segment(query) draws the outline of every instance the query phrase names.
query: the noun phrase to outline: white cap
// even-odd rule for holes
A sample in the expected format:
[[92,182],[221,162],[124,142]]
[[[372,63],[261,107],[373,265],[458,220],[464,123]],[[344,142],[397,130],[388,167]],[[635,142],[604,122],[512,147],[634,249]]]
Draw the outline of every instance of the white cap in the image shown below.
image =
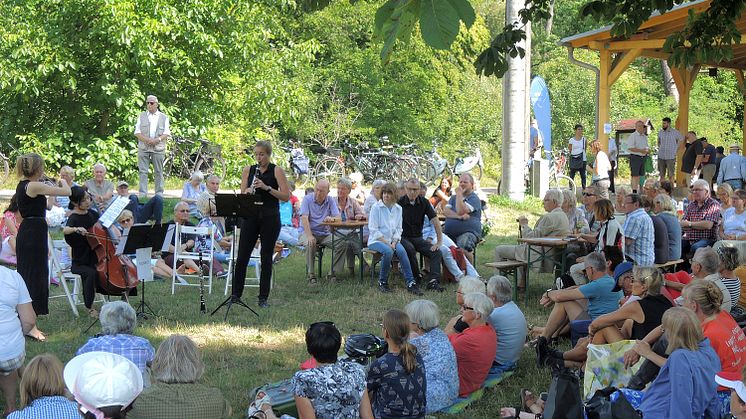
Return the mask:
[[67,387],[81,407],[82,411],[97,414],[100,407],[117,406],[127,407],[134,401],[143,389],[143,380],[142,373],[134,363],[125,357],[116,354],[105,352],[88,352],[75,357],[68,362],[64,369],[64,380]]
[[738,372],[729,372],[721,371],[715,375],[715,380],[718,385],[731,389],[737,393],[739,397],[742,401],[746,401],[746,387],[741,379],[741,374]]

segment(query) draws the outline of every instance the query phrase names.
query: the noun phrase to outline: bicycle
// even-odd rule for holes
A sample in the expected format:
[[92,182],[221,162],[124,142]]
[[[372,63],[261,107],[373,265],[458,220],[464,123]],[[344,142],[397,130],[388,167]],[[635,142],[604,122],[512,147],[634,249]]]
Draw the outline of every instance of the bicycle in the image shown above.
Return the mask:
[[200,171],[204,174],[214,174],[224,178],[226,173],[226,163],[222,156],[222,148],[220,145],[211,143],[205,139],[194,140],[183,137],[174,136],[172,139],[175,146],[167,156],[164,162],[164,170],[167,175],[188,178],[196,171]]
[[297,187],[301,187],[305,185],[309,177],[311,177],[310,162],[309,158],[305,155],[305,151],[299,143],[290,140],[290,146],[286,147],[281,147],[287,154],[287,164],[288,173],[292,175],[294,181]]
[[[574,180],[564,174],[565,169],[567,162],[567,152],[563,150],[558,152],[553,152],[550,156],[548,177],[549,179],[549,188],[556,189],[569,189],[576,195],[576,185]],[[530,191],[531,185],[531,176],[530,172],[533,159],[529,159],[524,167],[524,184],[526,192]],[[502,179],[499,179],[497,187],[497,193],[501,195],[502,189]]]

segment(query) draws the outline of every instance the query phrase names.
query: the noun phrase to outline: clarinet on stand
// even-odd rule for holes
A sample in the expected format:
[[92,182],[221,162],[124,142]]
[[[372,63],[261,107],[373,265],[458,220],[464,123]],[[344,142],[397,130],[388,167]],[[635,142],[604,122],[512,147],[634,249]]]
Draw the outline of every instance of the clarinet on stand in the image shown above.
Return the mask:
[[200,249],[199,256],[199,263],[200,273],[199,277],[200,285],[199,283],[200,291],[200,314],[206,314],[206,304],[204,294],[204,278],[209,272],[209,267],[203,263],[202,255],[202,251]]

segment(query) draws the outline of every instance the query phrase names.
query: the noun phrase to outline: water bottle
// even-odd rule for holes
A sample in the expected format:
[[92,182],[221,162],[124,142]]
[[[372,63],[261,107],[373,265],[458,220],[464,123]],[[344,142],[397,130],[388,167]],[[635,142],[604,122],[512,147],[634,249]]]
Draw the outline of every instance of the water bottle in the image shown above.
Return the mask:
[[[679,217],[679,218],[683,217],[684,211],[684,201],[679,201],[677,204],[677,213]],[[685,199],[686,201],[686,198]]]

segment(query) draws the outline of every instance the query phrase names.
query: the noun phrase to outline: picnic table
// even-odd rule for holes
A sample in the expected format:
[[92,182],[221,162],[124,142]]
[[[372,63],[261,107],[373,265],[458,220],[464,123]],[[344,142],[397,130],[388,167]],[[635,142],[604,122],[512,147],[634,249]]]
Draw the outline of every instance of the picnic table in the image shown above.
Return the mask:
[[336,230],[342,229],[345,230],[358,230],[360,243],[359,249],[357,256],[359,260],[359,276],[362,283],[363,277],[364,258],[362,250],[364,246],[363,240],[364,238],[364,227],[368,225],[368,220],[348,220],[344,221],[322,222],[322,225],[329,226],[332,234],[332,272],[333,268],[334,254],[336,246],[336,240],[340,239],[346,242],[348,242],[356,238],[353,234],[343,235],[339,238],[334,234]]
[[[565,266],[565,251],[568,244],[578,240],[573,237],[561,237],[518,238],[518,242],[527,244],[527,265],[525,277],[526,283],[526,299],[528,294],[529,277],[533,264],[538,262],[540,267],[546,259],[551,261],[554,266],[559,266],[563,273],[566,271]],[[536,254],[536,258],[532,258],[532,253]]]

